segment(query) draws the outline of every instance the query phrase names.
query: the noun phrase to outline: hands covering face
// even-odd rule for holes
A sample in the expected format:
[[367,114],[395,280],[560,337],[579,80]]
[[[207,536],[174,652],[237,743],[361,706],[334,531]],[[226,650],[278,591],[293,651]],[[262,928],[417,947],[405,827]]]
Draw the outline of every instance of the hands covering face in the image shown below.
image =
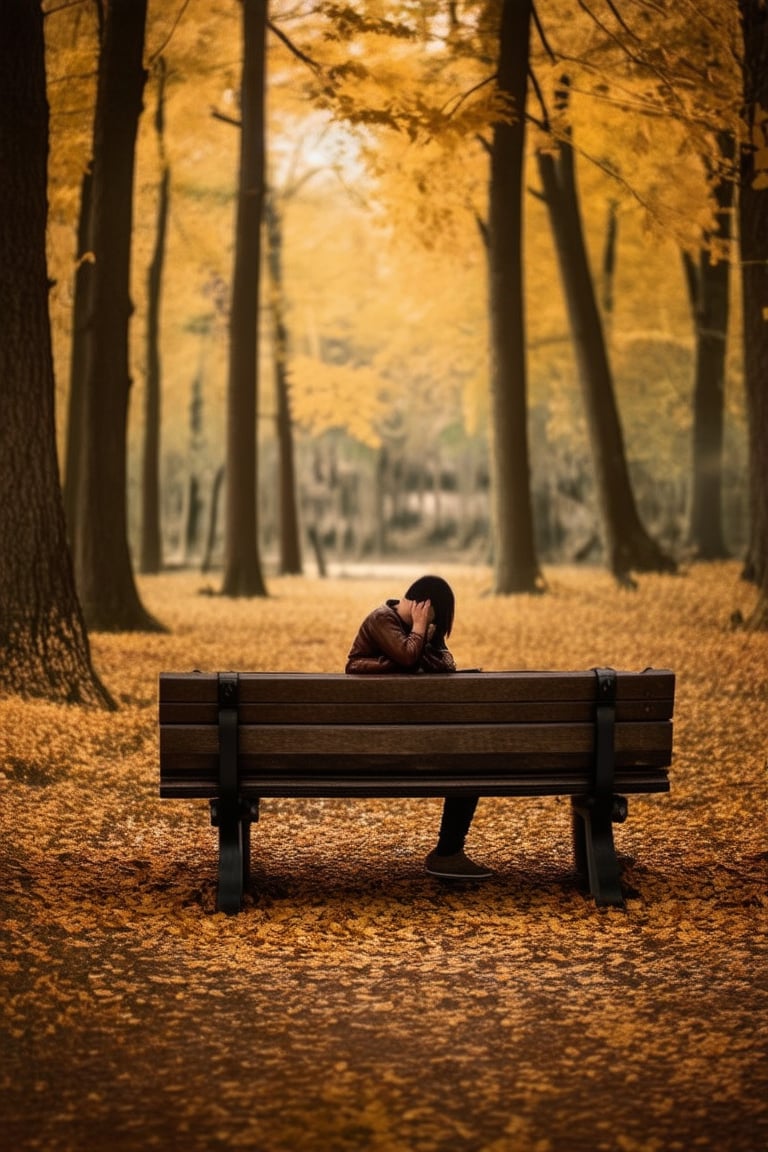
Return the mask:
[[429,628],[433,633],[434,610],[429,599],[421,602],[411,601],[412,630],[427,636]]

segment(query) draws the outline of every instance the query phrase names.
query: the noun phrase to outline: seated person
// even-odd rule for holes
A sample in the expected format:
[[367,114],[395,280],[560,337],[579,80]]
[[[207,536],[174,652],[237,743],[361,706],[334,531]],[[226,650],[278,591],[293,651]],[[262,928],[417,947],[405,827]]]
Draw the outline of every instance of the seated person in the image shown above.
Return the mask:
[[[420,673],[451,673],[456,671],[454,659],[445,643],[453,625],[455,601],[453,590],[442,577],[426,575],[414,582],[400,600],[391,599],[375,609],[363,620],[348,655],[345,671],[350,674]],[[443,879],[482,879],[493,875],[490,870],[472,861],[464,854],[464,844],[479,800],[476,796],[445,797],[437,846],[426,858],[426,872]]]

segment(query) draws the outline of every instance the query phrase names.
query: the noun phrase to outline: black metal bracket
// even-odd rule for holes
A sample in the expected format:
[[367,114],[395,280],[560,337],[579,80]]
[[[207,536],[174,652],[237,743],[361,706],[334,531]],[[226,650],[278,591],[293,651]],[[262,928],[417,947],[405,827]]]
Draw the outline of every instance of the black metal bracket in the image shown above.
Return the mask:
[[620,871],[614,845],[612,824],[626,819],[628,808],[626,798],[615,795],[615,729],[617,674],[612,668],[595,668],[596,692],[594,725],[595,735],[592,788],[588,795],[572,798],[572,820],[574,849],[577,869],[587,876],[591,893],[598,905],[623,907],[624,902],[620,878]]
[[244,803],[239,790],[238,753],[238,726],[239,678],[237,673],[225,672],[218,674],[218,740],[219,746],[218,795],[211,803],[211,822],[219,831],[219,854],[217,896],[217,910],[234,914],[240,910],[244,889],[248,879],[250,856],[250,838],[251,806]]
[[595,715],[595,765],[593,791],[596,803],[602,803],[606,797],[613,795],[615,767],[615,725],[617,678],[615,670],[608,668],[595,668],[597,684]]

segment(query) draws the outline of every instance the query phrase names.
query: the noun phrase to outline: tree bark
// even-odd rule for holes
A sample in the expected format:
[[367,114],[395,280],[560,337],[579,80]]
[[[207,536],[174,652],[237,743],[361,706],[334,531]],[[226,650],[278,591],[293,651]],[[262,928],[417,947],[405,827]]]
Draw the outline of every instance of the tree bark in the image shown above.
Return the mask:
[[230,320],[230,349],[227,408],[227,450],[224,596],[266,596],[259,549],[257,485],[258,479],[258,355],[262,211],[265,180],[265,89],[267,0],[242,0],[243,22],[243,58],[241,92],[242,120],[233,281]]
[[130,279],[135,143],[146,75],[142,63],[147,0],[108,0],[99,62],[94,137],[92,229],[94,258],[88,358],[84,402],[83,457],[78,496],[79,514],[74,548],[77,581],[86,619],[92,630],[160,630],[160,626],[142,605],[134,581],[128,542],[126,461],[128,407],[130,388],[128,336],[131,311]]
[[285,318],[285,294],[282,265],[282,221],[280,212],[271,195],[267,195],[265,200],[268,246],[268,264],[270,275],[271,308],[273,324],[274,363],[276,400],[276,428],[278,447],[280,518],[280,574],[302,574],[302,565],[294,456],[293,426],[291,416],[288,368],[288,334]]
[[514,122],[499,121],[494,125],[491,148],[488,225],[487,229],[492,352],[492,415],[494,539],[494,590],[498,595],[537,591],[540,582],[533,523],[529,456],[522,249],[525,110],[528,71],[531,0],[503,0],[499,34],[498,89],[510,101]]
[[[702,250],[694,278],[694,321],[696,333],[696,346],[693,403],[692,499],[690,513],[689,540],[701,560],[724,558],[728,555],[723,532],[722,471],[724,428],[724,396],[729,305],[729,261],[721,258],[713,264],[709,250]],[[733,180],[722,177],[715,182],[714,193],[718,207],[715,240],[730,241],[732,232]],[[720,136],[720,152],[725,160],[733,160],[733,136],[723,132]]]
[[743,306],[744,365],[748,420],[751,527],[748,569],[758,588],[758,602],[746,626],[754,630],[768,630],[768,188],[761,186],[765,181],[765,168],[757,180],[756,150],[765,130],[764,121],[759,120],[768,106],[768,12],[762,0],[739,0],[744,51],[743,73],[744,119],[749,131],[740,153],[739,229]]
[[158,573],[162,566],[162,540],[160,518],[160,453],[161,397],[160,321],[162,278],[165,258],[167,227],[169,209],[170,171],[164,154],[164,122],[165,64],[162,56],[158,62],[158,92],[155,125],[162,165],[162,172],[158,195],[157,218],[155,246],[148,274],[147,367],[142,486],[142,529],[140,559],[140,570],[144,573]]
[[70,361],[70,372],[66,439],[64,503],[68,534],[71,543],[76,539],[78,530],[78,499],[83,451],[84,401],[85,378],[87,369],[89,319],[93,270],[91,218],[92,198],[92,169],[90,165],[82,176],[80,205],[77,234],[77,264],[75,274]]
[[[85,393],[88,364],[94,266],[92,216],[93,192],[93,161],[91,156],[82,177],[76,241],[76,262],[73,304],[69,387],[65,457],[64,506],[70,547],[74,550],[79,531],[80,495],[82,480],[82,464],[84,451]],[[99,46],[103,45],[104,19],[104,6],[100,2],[95,5]]]
[[[611,371],[583,233],[575,177],[573,151],[569,141],[561,141],[557,157],[550,152],[538,151],[537,160],[553,233],[585,406],[609,568],[620,582],[630,583],[632,571],[675,571],[676,564],[647,533],[639,517],[628,471],[623,433],[615,397]],[[567,97],[565,91],[560,95],[563,102]]]
[[43,18],[40,6],[25,0],[5,0],[0,7],[0,221],[0,652],[0,690],[63,701],[115,706],[92,668],[88,639],[76,591],[67,539],[56,452],[54,402],[55,390],[48,304],[48,278],[46,258],[48,117],[45,76]]

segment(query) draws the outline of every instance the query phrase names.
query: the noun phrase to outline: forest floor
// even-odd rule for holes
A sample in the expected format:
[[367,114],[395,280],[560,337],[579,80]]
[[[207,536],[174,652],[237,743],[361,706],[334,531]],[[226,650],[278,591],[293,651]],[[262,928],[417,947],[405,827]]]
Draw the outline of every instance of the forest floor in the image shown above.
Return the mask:
[[630,799],[629,820],[615,830],[629,896],[625,910],[600,910],[578,890],[572,872],[568,802],[553,800],[481,800],[467,850],[496,870],[487,883],[454,887],[426,877],[422,860],[433,844],[440,810],[439,800],[266,800],[254,836],[252,889],[240,916],[214,912],[216,844],[205,804],[158,800],[156,678],[162,669],[340,671],[360,618],[385,597],[399,595],[417,570],[344,579],[274,578],[268,599],[237,601],[199,594],[204,578],[185,572],[140,580],[144,602],[171,630],[165,635],[94,635],[94,663],[121,706],[115,714],[10,698],[0,701],[0,980],[0,1140],[7,1149],[52,1152],[250,1149],[275,1152],[763,1152],[768,1148],[768,991],[767,874],[768,636],[731,630],[731,612],[748,613],[754,598],[733,564],[696,566],[681,577],[643,577],[637,592],[619,591],[602,570],[550,569],[548,596],[494,598],[487,569],[444,569],[457,590],[457,618],[451,645],[459,664],[486,668],[672,667],[678,676],[671,794]]

